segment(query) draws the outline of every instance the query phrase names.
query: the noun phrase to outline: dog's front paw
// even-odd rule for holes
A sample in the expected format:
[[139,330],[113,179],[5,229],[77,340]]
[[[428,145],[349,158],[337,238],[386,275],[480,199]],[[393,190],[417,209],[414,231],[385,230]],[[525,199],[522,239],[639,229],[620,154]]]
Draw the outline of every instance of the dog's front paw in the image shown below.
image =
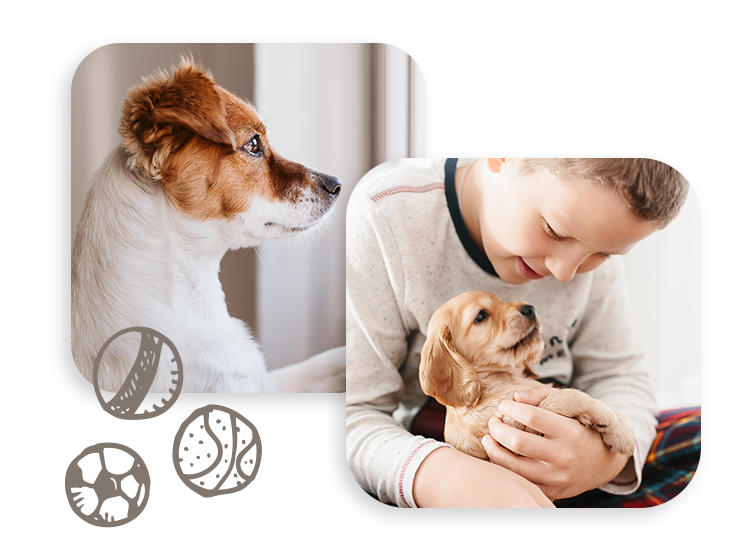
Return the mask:
[[302,362],[271,371],[265,377],[265,392],[314,393],[340,393],[346,391],[346,347],[338,347],[323,352],[307,359]]
[[633,430],[626,420],[607,404],[595,399],[580,391],[568,388],[552,392],[539,406],[556,413],[575,419],[585,426],[599,432],[605,445],[612,451],[630,457],[635,451],[636,440]]
[[338,347],[326,351],[309,358],[306,362],[311,368],[312,373],[309,377],[309,388],[307,392],[332,393],[346,392],[346,347]]
[[609,447],[612,452],[616,452],[628,457],[634,454],[636,443],[636,439],[633,430],[624,418],[612,411],[614,418],[609,425],[596,424],[594,427],[600,434],[604,443]]
[[581,413],[576,417],[582,424],[599,432],[605,445],[612,451],[629,457],[634,453],[636,442],[634,431],[625,419],[610,406],[600,401],[592,400],[589,408]]

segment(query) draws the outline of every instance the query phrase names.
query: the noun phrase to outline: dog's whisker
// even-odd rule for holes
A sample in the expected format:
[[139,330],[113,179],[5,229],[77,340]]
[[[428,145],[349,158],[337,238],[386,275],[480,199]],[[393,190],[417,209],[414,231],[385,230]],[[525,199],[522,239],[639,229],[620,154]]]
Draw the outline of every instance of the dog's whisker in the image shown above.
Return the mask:
[[253,246],[252,248],[254,251],[258,259],[261,266],[263,267],[266,265],[265,264],[258,249],[258,246]]
[[[269,134],[273,139],[276,137],[284,141],[288,141],[285,136],[284,129],[280,120],[274,117],[268,117],[264,119],[263,118],[262,122]],[[279,126],[280,130],[279,132],[273,127],[268,123],[271,121],[275,121]]]
[[290,240],[290,242],[286,243],[286,249],[288,256],[293,264],[297,266],[300,266],[300,264],[295,258],[292,253],[292,248],[291,246],[294,240]]

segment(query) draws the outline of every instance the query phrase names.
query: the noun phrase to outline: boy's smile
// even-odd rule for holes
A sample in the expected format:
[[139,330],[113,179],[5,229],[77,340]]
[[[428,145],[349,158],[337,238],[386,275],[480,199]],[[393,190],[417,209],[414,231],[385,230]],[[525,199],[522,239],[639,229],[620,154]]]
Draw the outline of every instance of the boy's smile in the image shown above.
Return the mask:
[[[562,181],[546,170],[516,176],[518,159],[491,158],[477,162],[466,178],[460,202],[464,219],[471,236],[490,261],[500,278],[511,284],[521,284],[548,276],[564,282],[571,281],[575,274],[592,271],[613,254],[625,254],[636,244],[657,229],[657,223],[643,223],[635,218],[623,197],[609,188],[584,181]],[[456,181],[458,185],[466,169],[461,168]]]
[[523,259],[519,257],[517,263],[518,268],[521,275],[530,280],[533,279],[540,279],[544,277],[529,267]]

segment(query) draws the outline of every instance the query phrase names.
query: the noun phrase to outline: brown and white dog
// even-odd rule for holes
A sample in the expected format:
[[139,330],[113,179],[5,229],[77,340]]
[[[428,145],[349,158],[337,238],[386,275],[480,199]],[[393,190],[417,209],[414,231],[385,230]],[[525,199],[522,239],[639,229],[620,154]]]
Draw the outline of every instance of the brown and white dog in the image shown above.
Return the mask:
[[[228,250],[258,245],[263,239],[287,237],[319,228],[328,217],[341,188],[340,180],[278,156],[269,145],[266,129],[253,107],[216,84],[209,73],[185,58],[171,73],[159,73],[130,90],[124,103],[120,129],[124,142],[109,155],[89,186],[72,252],[72,352],[79,370],[91,381],[96,355],[112,334],[135,326],[156,329],[173,342],[183,360],[184,392],[344,392],[345,348],[332,349],[302,362],[267,373],[262,353],[244,323],[229,316],[218,274],[222,257]],[[118,391],[138,352],[138,341],[123,339],[110,346],[98,372],[98,385],[105,391]],[[170,376],[159,371],[150,392],[168,392]]]
[[[480,441],[489,432],[488,421],[493,416],[501,416],[497,406],[518,391],[526,391],[540,384],[531,365],[540,359],[544,346],[541,334],[541,324],[533,306],[521,301],[506,303],[490,292],[478,291],[460,294],[439,307],[430,319],[426,341],[423,347],[419,376],[423,391],[446,407],[445,441],[465,453],[483,459],[489,459]],[[579,421],[585,426],[597,430],[605,443],[611,450],[631,457],[635,447],[634,433],[627,421],[608,405],[580,391],[568,388],[555,390],[540,403],[539,407]],[[535,431],[507,417],[505,423],[526,431]]]

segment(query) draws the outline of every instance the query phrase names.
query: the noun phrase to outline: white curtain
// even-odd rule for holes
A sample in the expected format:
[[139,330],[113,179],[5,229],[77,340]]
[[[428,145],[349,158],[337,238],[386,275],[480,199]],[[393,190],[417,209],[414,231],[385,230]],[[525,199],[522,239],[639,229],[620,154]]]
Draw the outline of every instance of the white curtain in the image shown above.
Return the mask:
[[342,181],[343,187],[329,226],[321,233],[284,240],[269,240],[258,247],[257,280],[257,335],[270,368],[297,362],[323,350],[345,345],[345,284],[344,263],[345,241],[345,209],[352,187],[372,164],[372,84],[370,48],[366,45],[256,45],[256,106],[269,132],[272,145],[281,155],[337,177]]
[[270,132],[272,145],[283,155],[338,177],[343,185],[335,213],[328,228],[317,236],[268,241],[258,248],[257,334],[269,367],[276,367],[299,361],[321,351],[345,344],[345,210],[351,191],[364,174],[383,159],[423,155],[422,78],[409,56],[394,47],[364,44],[261,44],[256,46],[256,106]]
[[690,188],[689,195],[680,215],[665,229],[644,240],[625,257],[629,276],[635,314],[639,324],[646,356],[660,409],[701,405],[702,337],[702,258],[701,251],[702,235],[699,205],[694,188]]

